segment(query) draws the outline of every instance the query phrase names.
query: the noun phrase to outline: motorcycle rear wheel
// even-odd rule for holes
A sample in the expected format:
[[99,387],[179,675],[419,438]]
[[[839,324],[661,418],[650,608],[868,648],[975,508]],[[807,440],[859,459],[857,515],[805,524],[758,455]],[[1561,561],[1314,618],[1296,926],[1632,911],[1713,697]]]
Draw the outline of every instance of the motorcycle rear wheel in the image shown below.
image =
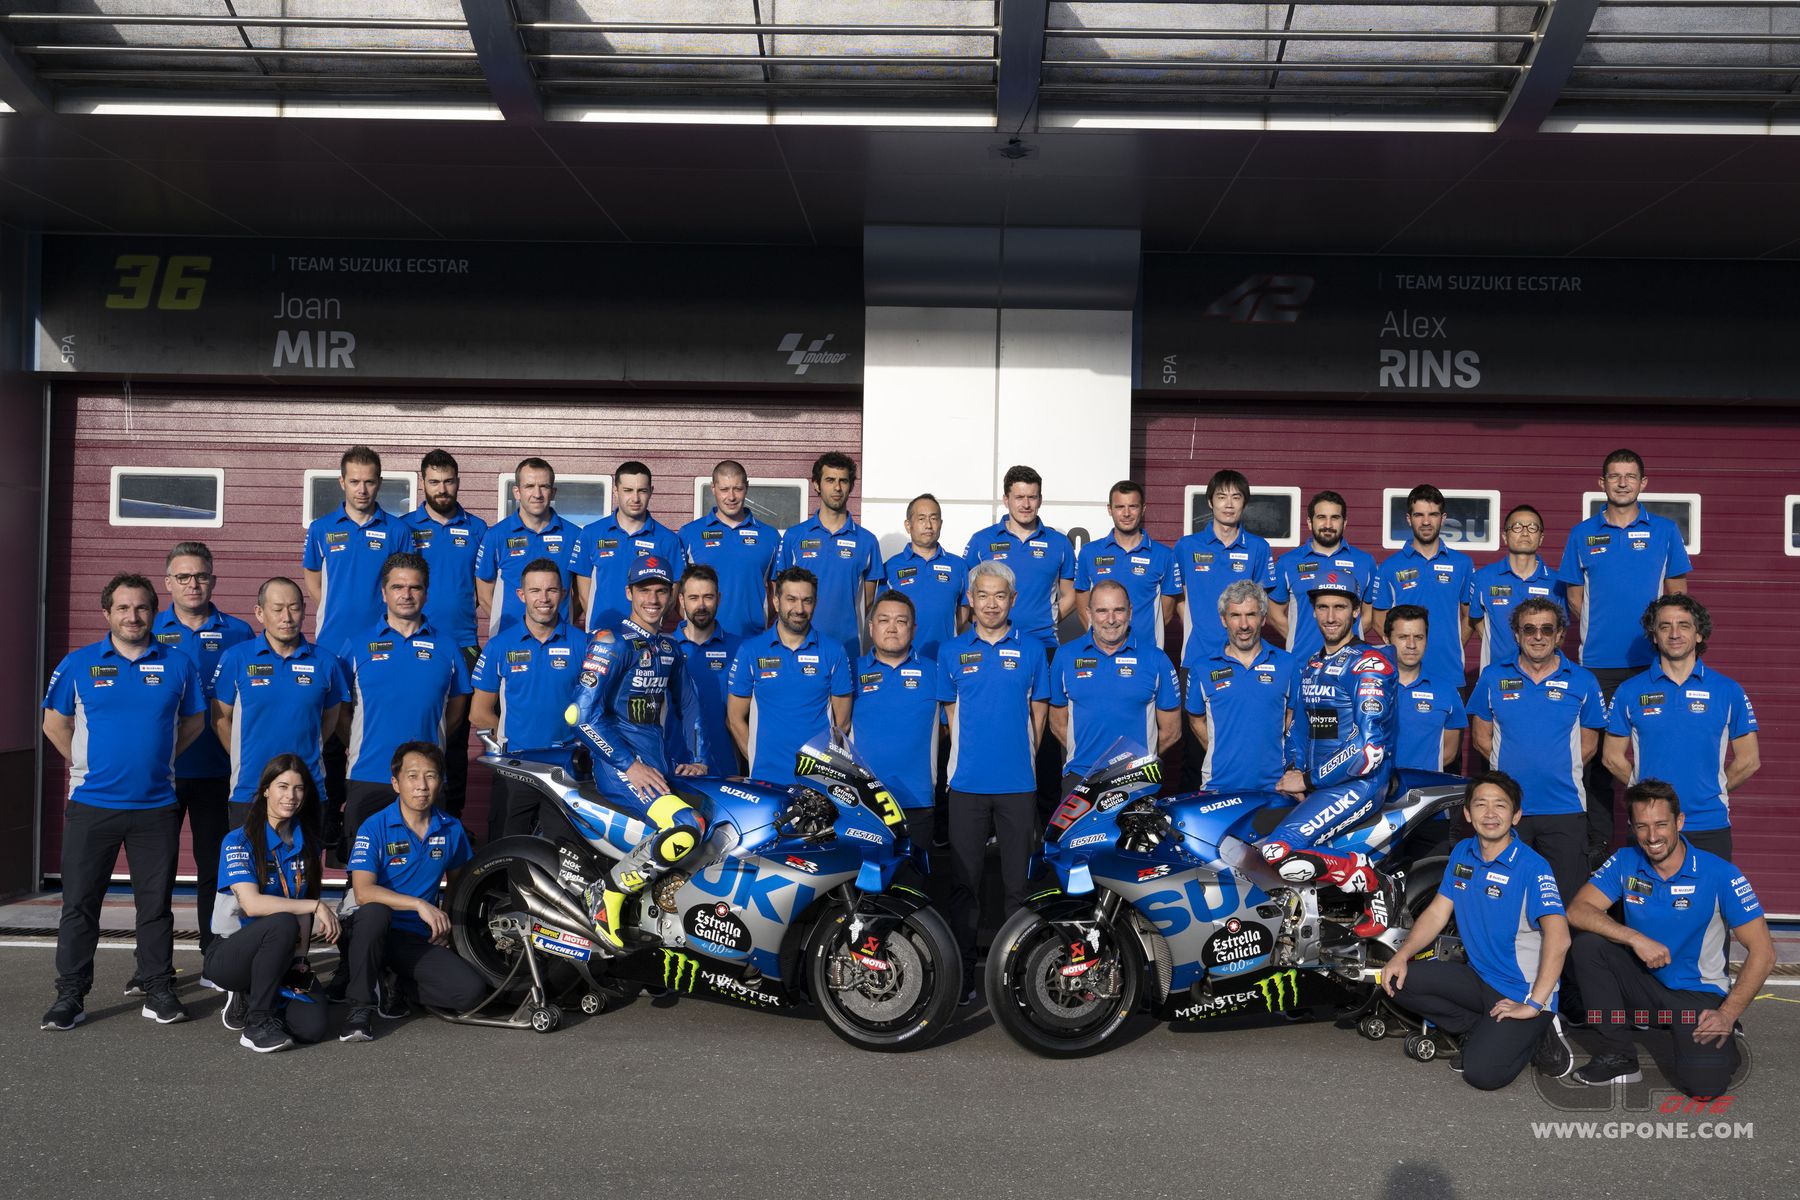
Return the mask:
[[[518,904],[508,881],[508,867],[521,857],[555,873],[555,848],[537,838],[512,837],[491,844],[476,853],[445,907],[451,923],[450,947],[481,974],[490,989],[506,987],[497,999],[511,1004],[524,996],[533,980],[528,966],[520,962],[521,949],[504,950],[497,946],[489,929],[489,919],[499,912],[518,911],[529,927],[531,919]],[[577,975],[575,969],[546,955],[538,955],[549,996],[555,996],[574,984]]]
[[[962,988],[961,958],[955,939],[943,917],[930,907],[916,910],[887,936],[882,951],[888,970],[870,973],[849,956],[851,915],[838,907],[823,915],[812,936],[806,962],[808,990],[826,1025],[840,1038],[863,1049],[881,1052],[910,1051],[929,1045],[950,1023]],[[834,964],[839,974],[839,987],[832,986]]]
[[986,978],[988,1005],[998,1024],[1018,1043],[1043,1057],[1072,1058],[1101,1052],[1121,1034],[1137,1010],[1143,986],[1143,962],[1134,939],[1114,926],[1105,930],[1105,941],[1096,965],[1115,960],[1120,980],[1116,997],[1072,994],[1060,982],[1063,968],[1072,964],[1066,930],[1029,910],[1020,910],[1001,928],[988,955]]

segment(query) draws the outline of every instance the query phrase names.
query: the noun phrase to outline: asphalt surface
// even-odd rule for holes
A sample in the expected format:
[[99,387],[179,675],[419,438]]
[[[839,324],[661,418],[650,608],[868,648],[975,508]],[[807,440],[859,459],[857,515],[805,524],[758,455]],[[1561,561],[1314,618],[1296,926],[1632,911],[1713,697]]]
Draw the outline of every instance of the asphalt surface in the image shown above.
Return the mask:
[[[820,1022],[691,998],[647,1000],[589,1019],[575,1013],[553,1034],[449,1025],[430,1016],[379,1024],[377,1041],[254,1056],[219,1024],[220,996],[185,986],[193,1022],[158,1028],[120,995],[134,959],[127,950],[102,948],[87,1023],[66,1034],[36,1028],[52,996],[49,948],[0,947],[0,1189],[14,1197],[393,1197],[674,1195],[688,1197],[1182,1196],[1483,1197],[1793,1197],[1800,1192],[1800,989],[1774,987],[1748,1013],[1752,1064],[1724,1115],[1660,1115],[1661,1074],[1617,1097],[1602,1088],[1549,1093],[1528,1074],[1500,1093],[1477,1093],[1443,1064],[1408,1061],[1397,1037],[1375,1044],[1329,1023],[1141,1026],[1129,1042],[1096,1059],[1051,1063],[1022,1051],[976,1005],[932,1048],[905,1055],[870,1055],[840,1041]],[[1624,1121],[1648,1131],[1685,1125],[1689,1139],[1556,1140],[1533,1136],[1534,1121]],[[1754,1136],[1700,1141],[1700,1125],[1751,1123]],[[184,980],[198,972],[198,954],[178,949]]]

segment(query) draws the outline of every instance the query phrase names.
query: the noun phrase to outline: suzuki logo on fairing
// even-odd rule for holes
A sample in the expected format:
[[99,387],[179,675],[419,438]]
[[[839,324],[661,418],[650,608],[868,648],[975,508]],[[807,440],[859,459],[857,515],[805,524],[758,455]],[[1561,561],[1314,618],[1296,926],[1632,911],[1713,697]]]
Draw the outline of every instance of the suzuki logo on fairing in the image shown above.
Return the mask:
[[834,339],[835,334],[812,340],[804,349],[799,348],[803,335],[799,333],[787,333],[777,347],[777,352],[787,354],[788,365],[795,365],[795,375],[805,375],[811,365],[836,365],[845,361],[849,356],[846,352],[825,351],[825,346]]
[[1299,994],[1297,972],[1291,968],[1260,980],[1258,984],[1267,1010],[1271,1013],[1285,1011],[1299,1002]]
[[[754,862],[742,862],[734,872],[728,859],[693,876],[690,885],[701,891],[719,897],[729,896],[734,907],[743,914],[753,910],[763,918],[773,922],[784,923],[795,913],[804,911],[817,894],[815,888],[774,873],[763,875]],[[779,908],[775,894],[794,887],[792,895],[781,897]]]
[[699,976],[700,961],[679,951],[662,948],[663,986],[673,991],[691,994]]

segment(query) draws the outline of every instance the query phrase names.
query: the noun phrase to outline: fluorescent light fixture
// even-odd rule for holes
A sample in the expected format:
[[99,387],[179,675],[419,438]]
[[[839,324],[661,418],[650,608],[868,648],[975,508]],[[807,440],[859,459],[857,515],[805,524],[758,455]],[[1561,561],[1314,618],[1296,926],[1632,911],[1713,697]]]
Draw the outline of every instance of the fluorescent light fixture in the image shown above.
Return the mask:
[[609,109],[578,107],[555,107],[549,113],[550,120],[586,123],[706,124],[761,125],[771,123],[767,112],[744,110],[667,109]]
[[557,106],[550,111],[551,120],[584,123],[856,126],[907,127],[966,127],[993,128],[997,117],[990,111],[873,110],[834,110],[805,108],[769,110],[765,107],[720,109]]
[[964,127],[993,128],[998,120],[995,113],[982,111],[830,110],[804,110],[776,111],[772,123],[780,125],[834,125],[920,127]]
[[1050,119],[1047,125],[1080,129],[1130,129],[1383,132],[1489,133],[1495,130],[1494,121],[1473,119],[1386,117],[1367,115],[1249,115],[1163,116],[1147,115],[1077,116]]
[[1542,133],[1682,135],[1759,135],[1794,132],[1793,126],[1757,120],[1679,120],[1657,119],[1557,117],[1545,120],[1538,130]]
[[297,101],[252,100],[229,102],[181,101],[115,101],[74,99],[58,104],[59,113],[113,116],[221,117],[465,121],[501,121],[504,115],[494,105],[429,105],[342,103],[315,100]]
[[8,104],[0,100],[0,114],[13,113],[15,110]]

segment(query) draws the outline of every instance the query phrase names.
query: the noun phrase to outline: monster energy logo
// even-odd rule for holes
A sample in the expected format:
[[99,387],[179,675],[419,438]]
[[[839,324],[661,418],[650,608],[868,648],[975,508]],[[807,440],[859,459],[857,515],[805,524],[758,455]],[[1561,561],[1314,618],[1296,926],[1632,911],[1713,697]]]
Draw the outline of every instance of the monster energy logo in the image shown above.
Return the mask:
[[1150,762],[1143,767],[1143,773],[1146,780],[1152,783],[1160,783],[1162,776],[1162,769],[1159,762]]
[[681,952],[665,948],[661,950],[663,973],[663,987],[674,991],[691,994],[699,976],[700,961]]
[[817,760],[807,755],[800,755],[797,760],[796,771],[796,776],[804,776],[812,774],[817,771],[819,764]]
[[660,712],[659,697],[628,697],[627,716],[630,722],[636,724],[658,724]]
[[1258,984],[1267,1010],[1271,1013],[1285,1011],[1299,1002],[1299,994],[1297,972],[1291,968],[1264,978]]

